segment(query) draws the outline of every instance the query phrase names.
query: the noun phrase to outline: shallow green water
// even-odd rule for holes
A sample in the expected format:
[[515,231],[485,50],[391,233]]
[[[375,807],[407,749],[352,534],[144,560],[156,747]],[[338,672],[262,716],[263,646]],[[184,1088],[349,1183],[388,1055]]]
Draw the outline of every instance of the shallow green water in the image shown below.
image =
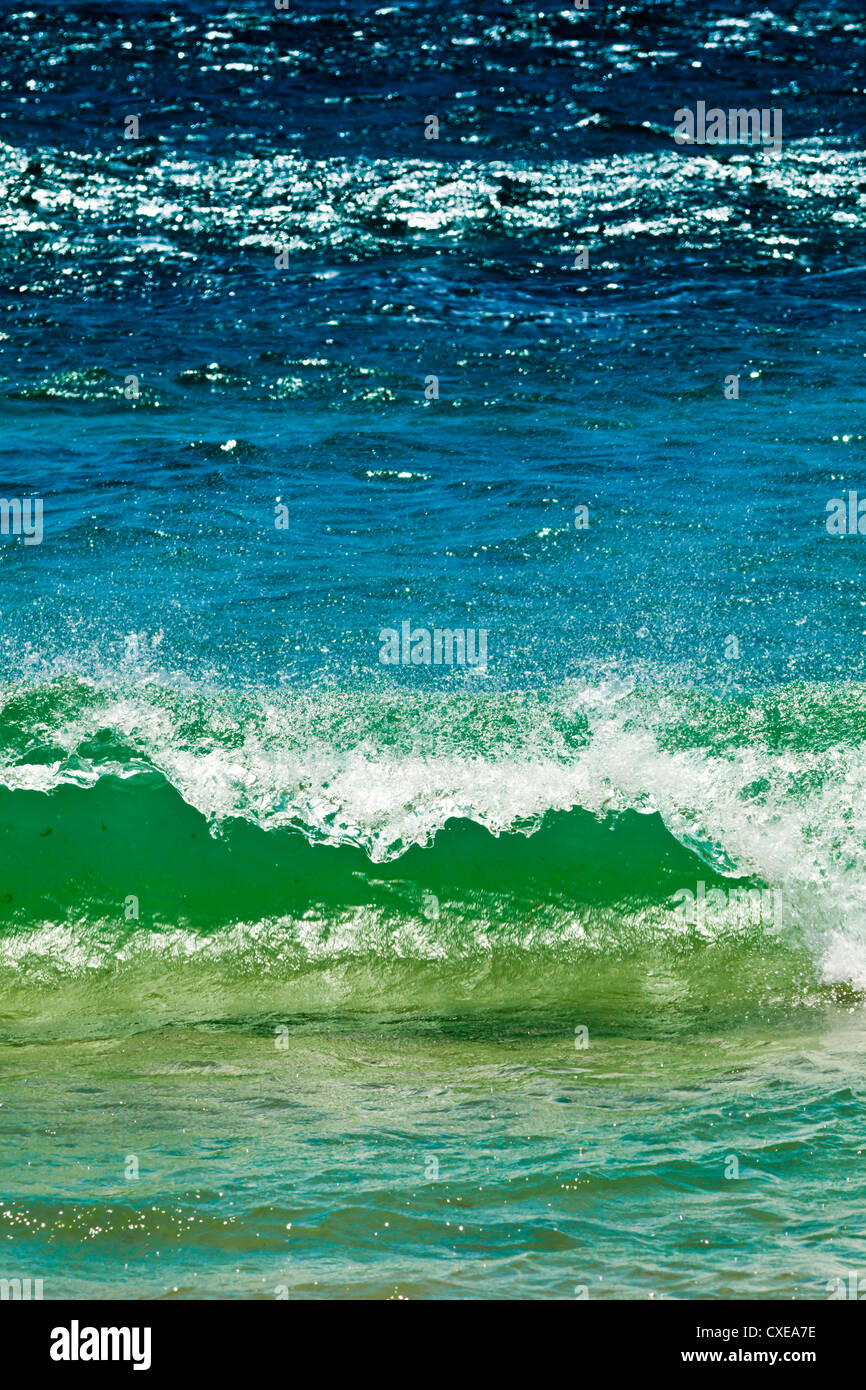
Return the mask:
[[[676,1007],[689,986],[674,969],[643,980],[636,968],[574,986],[574,1006],[554,1020],[548,1010],[319,1017],[278,1017],[127,1032],[124,1036],[3,1047],[3,1263],[6,1276],[45,1277],[45,1297],[531,1297],[826,1298],[832,1280],[866,1268],[863,1230],[854,1213],[863,1200],[863,1015],[831,1003],[749,1010],[696,1004],[685,1020]],[[589,1046],[576,1050],[574,1027],[589,1020]]]

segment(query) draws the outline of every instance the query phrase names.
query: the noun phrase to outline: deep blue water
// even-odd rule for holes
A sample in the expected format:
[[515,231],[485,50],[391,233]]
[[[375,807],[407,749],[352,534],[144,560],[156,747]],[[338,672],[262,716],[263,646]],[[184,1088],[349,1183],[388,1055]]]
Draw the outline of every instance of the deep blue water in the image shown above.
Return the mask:
[[[6,653],[113,663],[131,633],[158,646],[165,668],[271,682],[377,675],[379,629],[402,621],[489,629],[489,682],[541,684],[612,662],[688,667],[688,680],[719,685],[728,634],[739,640],[738,684],[862,674],[861,542],[826,536],[826,501],[862,481],[864,336],[862,18],[853,7],[713,5],[598,6],[569,15],[504,4],[295,5],[287,16],[259,4],[5,7],[0,130],[3,184],[2,484],[6,495],[44,497],[44,544],[2,546]],[[735,148],[683,150],[671,140],[676,107],[700,99],[783,108],[782,152]],[[289,531],[274,530],[275,499],[290,506]],[[739,401],[723,397],[727,374],[741,374]],[[123,139],[126,114],[139,115],[140,139]],[[590,506],[590,529],[574,531],[576,505]],[[129,373],[141,380],[138,402],[122,398]],[[440,117],[440,139],[423,138],[429,113]],[[573,268],[578,244],[589,247],[590,269]],[[428,375],[439,377],[439,401],[423,398]],[[289,269],[273,268],[278,246],[290,248]]]

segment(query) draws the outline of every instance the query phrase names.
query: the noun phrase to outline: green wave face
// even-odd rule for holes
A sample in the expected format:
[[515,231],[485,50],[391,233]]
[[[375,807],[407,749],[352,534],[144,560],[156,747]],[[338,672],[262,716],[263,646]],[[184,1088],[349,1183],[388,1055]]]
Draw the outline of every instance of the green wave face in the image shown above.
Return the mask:
[[208,1017],[286,1005],[302,1010],[392,1008],[567,1009],[577,997],[598,1010],[644,1011],[665,977],[674,994],[714,1012],[729,1010],[734,976],[739,1009],[861,989],[864,955],[854,903],[863,839],[850,789],[863,774],[856,743],[862,723],[864,690],[796,688],[736,699],[607,683],[568,685],[548,694],[428,697],[331,691],[318,695],[206,692],[150,680],[96,682],[66,678],[7,690],[0,715],[0,852],[4,866],[0,963],[10,1027],[43,1027],[37,1001],[48,991],[54,996],[53,1026],[71,1026],[87,986],[86,1030],[117,1014],[145,1021],[157,978],[162,1016]]

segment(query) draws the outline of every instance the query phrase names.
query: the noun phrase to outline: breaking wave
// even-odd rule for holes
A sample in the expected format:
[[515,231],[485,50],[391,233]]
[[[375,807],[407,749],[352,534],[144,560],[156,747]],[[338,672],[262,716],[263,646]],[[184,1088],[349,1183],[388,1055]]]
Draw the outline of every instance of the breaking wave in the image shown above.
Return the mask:
[[866,988],[866,919],[862,899],[866,764],[862,744],[864,686],[788,686],[746,697],[573,681],[548,692],[407,695],[404,691],[212,691],[148,678],[95,681],[69,676],[6,688],[0,712],[0,850],[4,863],[0,967],[34,983],[121,965],[142,956],[232,960],[233,969],[290,975],[312,964],[352,959],[437,962],[538,954],[560,960],[709,945],[809,954],[817,983]]

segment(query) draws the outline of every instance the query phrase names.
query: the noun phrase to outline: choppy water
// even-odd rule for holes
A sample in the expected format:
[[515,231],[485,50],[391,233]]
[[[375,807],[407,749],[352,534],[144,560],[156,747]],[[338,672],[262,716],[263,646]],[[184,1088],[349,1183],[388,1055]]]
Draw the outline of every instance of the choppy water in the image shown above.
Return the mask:
[[[863,16],[853,5],[607,5],[541,14],[526,4],[227,4],[3,6],[0,52],[0,493],[45,499],[42,544],[0,539],[0,1277],[44,1277],[46,1295],[241,1297],[827,1297],[835,1279],[862,1274],[866,811],[863,537],[827,534],[827,501],[865,490]],[[696,102],[783,109],[783,149],[676,146],[673,112]],[[487,662],[465,667],[381,663],[382,632],[403,626],[485,631]]]

